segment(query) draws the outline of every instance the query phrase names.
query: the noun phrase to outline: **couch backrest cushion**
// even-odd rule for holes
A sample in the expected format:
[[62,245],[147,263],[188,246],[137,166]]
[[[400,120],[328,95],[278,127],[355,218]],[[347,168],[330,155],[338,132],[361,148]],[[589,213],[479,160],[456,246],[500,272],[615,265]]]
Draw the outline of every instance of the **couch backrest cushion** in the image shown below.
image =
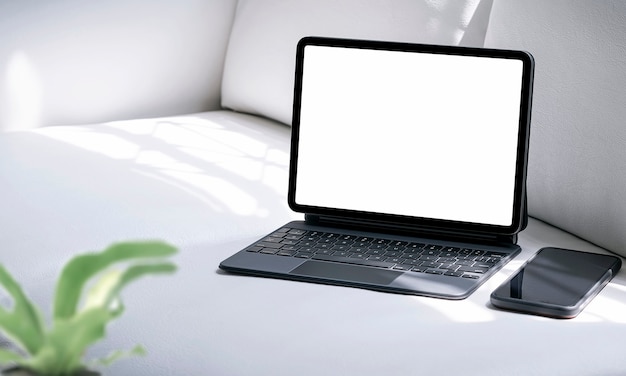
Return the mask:
[[310,35],[453,45],[482,45],[492,0],[435,1],[431,0],[300,0],[294,1],[272,0],[240,0],[238,6],[227,53],[222,89],[222,106],[236,110],[265,116],[287,124],[291,124],[295,54],[296,45],[300,38]]
[[173,1],[127,0],[93,1],[57,0],[53,1],[0,1],[0,129],[21,129],[49,125],[92,123],[137,117],[150,117],[211,110],[220,108],[221,77],[226,48],[236,6],[236,0],[185,0]]
[[534,54],[536,64],[528,178],[529,214],[550,223],[615,252],[626,256],[626,2],[619,0],[590,1],[586,0],[495,0],[485,43],[486,47],[524,49]]

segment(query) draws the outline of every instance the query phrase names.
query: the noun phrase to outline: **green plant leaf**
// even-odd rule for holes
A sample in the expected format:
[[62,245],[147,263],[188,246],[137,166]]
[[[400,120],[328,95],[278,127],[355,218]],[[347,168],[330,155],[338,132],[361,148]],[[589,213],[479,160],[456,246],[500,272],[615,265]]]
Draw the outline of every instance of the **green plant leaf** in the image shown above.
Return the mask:
[[113,244],[102,252],[82,255],[70,260],[63,270],[57,284],[54,306],[54,319],[67,319],[74,315],[77,309],[83,287],[88,280],[93,276],[116,262],[135,259],[144,259],[166,257],[172,255],[176,252],[176,248],[163,242],[153,241],[147,242],[130,242]]
[[92,308],[101,307],[108,307],[110,304],[108,300],[109,293],[119,282],[123,273],[121,270],[110,270],[100,276],[99,280],[94,285],[87,293],[85,302],[81,310],[85,311]]
[[25,358],[24,356],[15,352],[5,349],[0,349],[0,363],[5,364],[12,362],[20,362],[24,360]]
[[134,348],[128,351],[117,350],[110,353],[107,357],[99,359],[95,359],[91,361],[91,366],[109,366],[113,363],[119,360],[133,356],[145,356],[146,352],[144,348],[137,344]]
[[[87,347],[105,337],[105,328],[107,323],[121,314],[123,310],[123,306],[119,294],[123,287],[142,276],[149,274],[174,272],[177,268],[171,263],[160,263],[158,264],[134,265],[129,267],[124,271],[113,270],[101,276],[100,280],[90,291],[85,305],[81,311],[68,320],[64,319],[57,319],[48,335],[48,340],[46,344],[56,349],[55,358],[55,363],[60,364],[56,370],[60,374],[71,373],[82,366],[81,359]],[[53,367],[47,363],[48,358],[34,359],[30,365],[33,369],[49,371]],[[138,354],[143,351],[143,348],[135,348],[131,353],[117,352],[108,358],[111,362],[120,358]]]
[[38,352],[42,345],[44,338],[44,327],[40,312],[38,310],[26,296],[20,286],[2,265],[0,265],[0,282],[12,297],[14,302],[13,310],[10,312],[3,307],[0,307],[0,328],[14,341],[16,345],[23,348],[31,354]]
[[176,270],[176,266],[172,263],[166,262],[167,263],[149,264],[142,265],[142,264],[130,266],[127,270],[123,271],[113,270],[101,277],[99,281],[88,293],[83,310],[86,310],[97,307],[108,307],[117,299],[119,299],[118,295],[123,287],[142,276],[150,274],[165,273],[172,273]]
[[38,372],[48,375],[65,375],[74,372],[82,367],[82,357],[87,347],[105,336],[105,325],[122,311],[115,312],[102,308],[94,308],[76,315],[69,320],[63,319],[55,320],[53,327],[48,333],[47,340],[40,352],[30,359],[27,365]]

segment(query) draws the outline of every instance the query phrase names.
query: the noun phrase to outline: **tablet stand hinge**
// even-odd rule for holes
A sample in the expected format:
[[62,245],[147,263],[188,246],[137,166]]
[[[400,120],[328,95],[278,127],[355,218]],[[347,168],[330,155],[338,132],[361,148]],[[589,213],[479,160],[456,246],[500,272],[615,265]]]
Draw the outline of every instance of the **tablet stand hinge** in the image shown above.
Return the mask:
[[427,228],[401,223],[391,223],[368,220],[354,220],[330,216],[325,216],[309,214],[305,214],[305,221],[310,224],[322,226],[339,227],[353,230],[357,230],[416,237],[477,243],[512,244],[517,244],[517,234],[509,235],[497,235],[473,232],[451,231],[445,231],[437,229]]

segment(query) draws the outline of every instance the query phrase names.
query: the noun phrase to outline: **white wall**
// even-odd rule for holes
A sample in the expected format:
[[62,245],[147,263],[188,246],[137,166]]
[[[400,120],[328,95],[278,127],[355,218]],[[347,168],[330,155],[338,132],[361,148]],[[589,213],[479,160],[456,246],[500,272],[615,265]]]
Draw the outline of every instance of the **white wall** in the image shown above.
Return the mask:
[[100,122],[126,118],[158,116],[201,111],[218,108],[223,59],[235,9],[236,0],[119,0],[97,1],[73,0],[0,0],[0,129],[19,129],[50,125]]
[[485,43],[487,47],[522,49],[532,53],[536,61],[528,175],[528,204],[529,214],[619,254],[626,256],[626,2],[619,0],[592,1],[588,0],[503,0],[494,2]]

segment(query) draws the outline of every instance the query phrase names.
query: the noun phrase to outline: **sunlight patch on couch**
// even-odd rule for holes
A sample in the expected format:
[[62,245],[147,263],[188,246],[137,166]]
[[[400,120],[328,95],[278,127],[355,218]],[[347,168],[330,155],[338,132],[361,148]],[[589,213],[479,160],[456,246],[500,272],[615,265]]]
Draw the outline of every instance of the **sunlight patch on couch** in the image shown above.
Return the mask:
[[85,126],[58,126],[34,130],[39,134],[118,161],[112,167],[131,171],[171,186],[201,201],[217,213],[230,212],[242,216],[269,217],[270,211],[264,203],[264,197],[285,196],[288,175],[288,153],[272,143],[272,139],[265,135],[236,122],[220,123],[220,118],[214,121],[197,116],[181,116],[152,119],[143,119]]

